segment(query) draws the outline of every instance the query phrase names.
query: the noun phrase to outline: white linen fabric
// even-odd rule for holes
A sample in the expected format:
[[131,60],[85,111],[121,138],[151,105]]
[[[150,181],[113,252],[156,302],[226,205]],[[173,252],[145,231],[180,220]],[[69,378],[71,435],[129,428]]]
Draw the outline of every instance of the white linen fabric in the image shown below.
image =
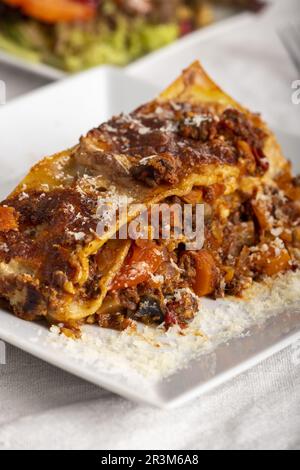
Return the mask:
[[[296,344],[267,360],[248,372],[177,410],[163,411],[132,403],[87,383],[7,345],[7,365],[0,365],[0,449],[97,449],[101,450],[130,449],[216,449],[300,449],[300,344]],[[232,94],[253,109],[262,110],[265,118],[275,127],[299,134],[300,106],[291,103],[291,82],[299,78],[276,35],[276,29],[288,21],[300,15],[299,0],[277,0],[263,18],[252,20],[248,24],[218,36],[211,37],[196,57],[188,57],[189,53],[179,54],[174,65],[158,63],[160,73],[154,72],[152,66],[138,65],[131,72],[153,81],[169,81],[192,60],[199,58],[218,81]],[[18,71],[0,66],[0,79],[6,79],[9,97],[21,94],[44,83],[42,79],[35,79]]]
[[295,365],[294,351],[289,349],[273,357],[227,384],[177,410],[163,411],[132,403],[86,383],[13,348],[8,346],[8,366],[1,366],[0,413],[0,449],[100,449],[104,450],[127,449],[198,449],[300,449],[300,409],[299,405],[300,387],[300,367]]

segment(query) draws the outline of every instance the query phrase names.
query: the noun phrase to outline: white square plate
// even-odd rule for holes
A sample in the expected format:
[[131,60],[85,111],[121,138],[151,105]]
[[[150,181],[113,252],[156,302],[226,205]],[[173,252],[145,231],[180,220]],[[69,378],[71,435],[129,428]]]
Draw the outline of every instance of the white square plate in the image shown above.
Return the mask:
[[[50,336],[46,326],[23,321],[0,309],[0,338],[52,364],[98,385],[104,387],[125,397],[164,408],[177,406],[244,371],[265,358],[285,347],[300,337],[300,310],[289,309],[274,317],[270,318],[266,324],[248,329],[246,335],[237,338],[207,354],[190,362],[187,367],[172,374],[166,379],[161,378],[151,379],[131,368],[130,359],[124,369],[122,361],[128,350],[122,349],[123,334],[112,332],[95,327],[89,327],[103,345],[109,343],[112,356],[107,355],[107,348],[99,351],[94,361],[87,360],[88,356],[74,359],[69,342],[67,348],[56,347],[55,340]],[[113,115],[122,111],[127,112],[156,95],[157,90],[152,87],[117,70],[110,68],[102,68],[90,71],[52,85],[32,94],[14,101],[0,109],[0,197],[4,198],[17,182],[39,158],[75,144],[80,135]],[[287,156],[292,159],[296,158],[300,140],[286,135],[279,135]],[[138,354],[148,353],[150,367],[152,358],[159,362],[161,352],[152,345],[145,345],[145,349],[137,349]],[[135,347],[137,339],[132,336],[126,339]],[[173,354],[172,346],[168,346],[169,355]]]

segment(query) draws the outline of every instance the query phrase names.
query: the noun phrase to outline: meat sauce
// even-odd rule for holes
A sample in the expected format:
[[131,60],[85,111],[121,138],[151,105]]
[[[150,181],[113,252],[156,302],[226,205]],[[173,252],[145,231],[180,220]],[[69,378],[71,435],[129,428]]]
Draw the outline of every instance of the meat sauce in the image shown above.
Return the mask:
[[133,178],[151,187],[164,184],[175,185],[185,176],[193,172],[198,167],[209,164],[224,165],[238,165],[240,160],[245,159],[245,152],[241,147],[240,142],[246,144],[254,164],[250,172],[255,175],[267,172],[268,164],[263,151],[266,134],[258,127],[244,114],[234,109],[217,110],[210,106],[196,106],[179,103],[170,104],[159,106],[156,102],[141,108],[129,115],[122,115],[114,118],[109,122],[90,132],[88,137],[95,141],[104,141],[108,152],[119,155],[125,155],[130,161],[130,173]]
[[[164,323],[168,327],[177,323],[183,328],[192,320],[199,310],[199,304],[195,297],[211,296],[213,299],[223,297],[227,294],[238,296],[256,280],[299,268],[300,229],[300,207],[297,201],[290,200],[280,187],[264,187],[261,193],[256,193],[250,196],[240,193],[227,197],[223,196],[223,200],[231,209],[229,217],[225,220],[220,219],[218,211],[221,190],[218,186],[209,188],[198,188],[197,193],[204,200],[209,201],[210,211],[206,211],[206,234],[204,247],[198,252],[186,251],[184,244],[180,244],[170,253],[165,248],[163,240],[156,242],[164,254],[164,261],[150,275],[148,270],[148,278],[137,284],[123,285],[121,289],[116,289],[108,295],[113,297],[119,311],[123,311],[126,317],[149,323]],[[285,184],[285,191],[290,192],[297,186],[297,181],[290,177]],[[178,198],[171,198],[168,203],[178,202]]]

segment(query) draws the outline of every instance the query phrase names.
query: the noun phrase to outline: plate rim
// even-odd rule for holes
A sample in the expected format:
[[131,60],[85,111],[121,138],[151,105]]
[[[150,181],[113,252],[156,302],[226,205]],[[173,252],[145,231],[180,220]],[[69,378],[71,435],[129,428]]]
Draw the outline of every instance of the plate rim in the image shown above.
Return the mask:
[[14,68],[19,69],[25,72],[33,74],[47,79],[58,80],[65,78],[68,74],[63,71],[56,68],[43,63],[36,62],[30,61],[4,51],[0,49],[0,63],[7,65]]
[[[164,410],[170,410],[178,408],[199,397],[214,390],[220,386],[234,379],[300,340],[300,328],[296,331],[287,334],[285,338],[276,340],[274,344],[264,349],[238,364],[233,367],[218,374],[214,377],[199,385],[195,385],[190,389],[170,399],[165,398],[159,394],[155,387],[164,382],[168,382],[172,376],[160,380],[155,382],[149,382],[149,386],[148,390],[152,388],[150,396],[145,395],[141,396],[140,392],[135,390],[134,386],[127,386],[125,381],[118,383],[96,372],[96,373],[73,360],[72,356],[64,355],[62,362],[58,363],[56,356],[56,349],[51,348],[45,349],[45,342],[41,343],[36,343],[26,339],[21,339],[13,334],[4,331],[0,324],[0,339],[36,358],[62,370],[81,379],[112,392],[128,400],[147,405]],[[232,341],[243,341],[244,338],[235,337],[227,343],[229,348]],[[12,315],[11,313],[0,310],[0,314]],[[26,321],[12,316],[12,320]],[[201,361],[201,356],[194,361]],[[179,374],[183,371],[178,370],[175,374]],[[226,344],[221,344],[220,347],[228,346]],[[36,322],[35,327],[39,326]]]

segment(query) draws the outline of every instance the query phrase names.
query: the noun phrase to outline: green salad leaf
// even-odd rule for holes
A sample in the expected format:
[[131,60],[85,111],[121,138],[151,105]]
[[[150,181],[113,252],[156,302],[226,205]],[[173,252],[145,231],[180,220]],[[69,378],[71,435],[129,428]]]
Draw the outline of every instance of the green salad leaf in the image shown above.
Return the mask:
[[0,19],[0,48],[10,53],[34,62],[43,62],[70,72],[75,72],[103,64],[109,64],[123,66],[140,57],[172,42],[179,37],[179,29],[177,23],[167,23],[163,24],[151,23],[146,17],[130,17],[112,9],[110,22],[105,15],[101,15],[91,22],[75,24],[62,23],[54,25],[47,25],[31,19],[18,16]]

